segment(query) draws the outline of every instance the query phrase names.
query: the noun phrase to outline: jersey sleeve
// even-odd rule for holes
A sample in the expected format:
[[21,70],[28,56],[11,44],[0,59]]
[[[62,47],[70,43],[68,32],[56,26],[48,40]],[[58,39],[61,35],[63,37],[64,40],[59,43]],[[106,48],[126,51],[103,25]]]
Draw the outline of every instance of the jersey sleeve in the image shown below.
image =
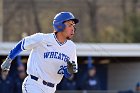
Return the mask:
[[38,46],[40,42],[41,43],[43,40],[43,34],[41,33],[37,33],[35,34],[34,34],[30,36],[28,36],[23,39],[22,45],[22,49],[25,50],[30,50]]
[[72,60],[73,62],[74,60],[77,64],[77,57],[76,52],[76,48],[75,48],[73,53]]
[[74,61],[76,65],[77,70],[78,68],[77,58],[76,49],[76,44],[74,47],[73,54],[71,60],[72,61]]

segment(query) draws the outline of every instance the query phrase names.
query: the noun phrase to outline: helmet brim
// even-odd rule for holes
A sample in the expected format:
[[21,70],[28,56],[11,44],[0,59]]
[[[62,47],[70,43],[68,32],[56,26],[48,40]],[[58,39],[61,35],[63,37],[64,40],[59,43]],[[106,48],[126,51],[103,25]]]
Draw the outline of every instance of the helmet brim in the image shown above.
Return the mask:
[[75,24],[79,23],[79,20],[77,19],[70,19],[63,22],[63,23],[70,20],[74,21]]
[[75,24],[79,23],[79,20],[77,19],[69,19],[75,22]]

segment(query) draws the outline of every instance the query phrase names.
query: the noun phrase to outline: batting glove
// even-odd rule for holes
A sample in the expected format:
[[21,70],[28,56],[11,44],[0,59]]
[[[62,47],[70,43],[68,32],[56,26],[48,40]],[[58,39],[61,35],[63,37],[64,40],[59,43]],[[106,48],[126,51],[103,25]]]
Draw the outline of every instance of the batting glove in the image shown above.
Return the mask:
[[11,58],[7,57],[3,63],[2,62],[1,69],[4,71],[9,71],[10,69],[11,64],[12,60]]
[[75,61],[69,62],[71,61],[67,60],[67,66],[68,72],[72,74],[73,73],[77,73],[78,71],[78,69],[76,65]]

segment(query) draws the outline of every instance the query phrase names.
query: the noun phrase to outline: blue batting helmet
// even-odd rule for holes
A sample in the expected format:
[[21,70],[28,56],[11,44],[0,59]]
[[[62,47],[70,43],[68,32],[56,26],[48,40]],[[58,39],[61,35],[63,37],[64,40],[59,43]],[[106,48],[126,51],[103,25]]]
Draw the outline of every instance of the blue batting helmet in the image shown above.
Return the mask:
[[60,32],[64,30],[65,26],[64,22],[69,20],[73,20],[75,23],[75,24],[79,22],[79,20],[75,18],[73,14],[70,12],[61,12],[57,14],[54,18],[53,25],[54,29],[58,32]]

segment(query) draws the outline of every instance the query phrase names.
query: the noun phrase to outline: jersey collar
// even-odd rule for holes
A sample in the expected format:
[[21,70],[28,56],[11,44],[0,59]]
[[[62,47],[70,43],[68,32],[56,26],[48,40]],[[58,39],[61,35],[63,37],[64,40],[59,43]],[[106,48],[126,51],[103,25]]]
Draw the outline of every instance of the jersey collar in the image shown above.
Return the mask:
[[59,42],[55,34],[53,34],[55,39],[60,46],[64,45],[67,41],[67,40],[63,43]]

